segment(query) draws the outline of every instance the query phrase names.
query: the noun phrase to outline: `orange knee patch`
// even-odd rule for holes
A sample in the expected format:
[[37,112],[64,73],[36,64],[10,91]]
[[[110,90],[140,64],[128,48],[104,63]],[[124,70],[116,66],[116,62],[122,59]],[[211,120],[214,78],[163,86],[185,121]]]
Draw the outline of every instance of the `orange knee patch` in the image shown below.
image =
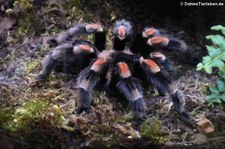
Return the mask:
[[88,45],[79,45],[79,49],[82,51],[93,52],[94,51],[93,48]]
[[93,65],[102,65],[107,62],[106,61],[104,58],[100,58],[96,60]]
[[144,29],[143,36],[144,37],[146,37],[151,36],[157,33],[159,31],[153,28],[149,28],[145,30]]
[[96,71],[94,72],[99,72],[102,68],[104,63],[105,64],[106,63],[106,59],[102,58],[100,58],[95,61],[90,69]]
[[131,76],[131,75],[128,65],[124,62],[120,62],[117,64],[120,72],[120,74],[122,78],[126,78],[130,76]]
[[150,54],[151,58],[160,58],[163,62],[166,58],[165,55],[161,54],[163,53],[155,52],[153,52]]
[[157,36],[155,37],[149,38],[147,42],[149,45],[156,45],[167,46],[169,41],[169,39],[165,37]]
[[153,73],[156,73],[160,71],[160,67],[152,60],[148,59],[145,59],[144,62],[150,69]]
[[86,27],[86,28],[91,29],[97,31],[103,31],[103,27],[99,24],[98,24],[92,23],[94,24],[88,24]]

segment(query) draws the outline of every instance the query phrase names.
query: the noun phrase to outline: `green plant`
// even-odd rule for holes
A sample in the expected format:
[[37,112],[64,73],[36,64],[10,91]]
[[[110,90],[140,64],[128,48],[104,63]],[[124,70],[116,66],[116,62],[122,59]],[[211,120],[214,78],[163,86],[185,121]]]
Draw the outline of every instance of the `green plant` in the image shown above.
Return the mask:
[[19,2],[20,6],[20,8],[24,11],[28,11],[26,10],[32,9],[33,5],[32,6],[33,0],[19,0],[16,2]]
[[220,31],[222,32],[222,34],[210,35],[206,36],[206,38],[212,41],[212,45],[206,45],[207,51],[208,51],[208,55],[204,57],[203,56],[203,61],[197,65],[197,70],[201,70],[203,69],[209,74],[211,74],[213,69],[213,68],[217,68],[219,70],[218,72],[218,76],[219,76],[215,86],[210,86],[209,88],[209,92],[210,90],[211,94],[207,96],[207,101],[208,99],[209,104],[218,103],[222,103],[222,101],[225,101],[225,63],[224,65],[225,57],[225,27],[221,26],[222,25],[212,26],[211,30]]
[[68,9],[71,9],[76,6],[79,6],[81,2],[79,1],[81,0],[67,0],[66,3]]
[[6,108],[2,110],[0,110],[0,122],[1,126],[7,130],[12,131],[20,131],[27,132],[36,131],[35,127],[36,128],[44,126],[45,127],[57,127],[61,126],[64,120],[64,118],[62,115],[61,109],[56,105],[53,105],[46,101],[38,99],[39,100],[35,100],[27,101],[24,105],[24,106],[15,110],[8,108]]
[[156,142],[159,143],[166,143],[169,139],[165,137],[164,132],[162,128],[162,124],[161,124],[160,120],[155,117],[149,117],[141,126],[141,137],[145,139],[151,139],[151,140]]

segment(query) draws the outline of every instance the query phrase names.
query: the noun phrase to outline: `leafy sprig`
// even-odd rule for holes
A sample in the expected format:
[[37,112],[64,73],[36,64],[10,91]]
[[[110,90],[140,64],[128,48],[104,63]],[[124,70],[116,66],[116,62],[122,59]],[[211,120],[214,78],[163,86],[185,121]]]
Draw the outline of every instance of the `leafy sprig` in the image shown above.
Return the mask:
[[224,73],[225,73],[225,63],[224,65],[225,57],[225,27],[221,26],[222,25],[218,25],[213,27],[212,26],[211,30],[221,31],[223,35],[210,35],[206,36],[206,38],[212,41],[213,45],[209,46],[208,44],[206,47],[208,51],[208,55],[204,57],[203,56],[203,61],[197,65],[197,70],[201,70],[204,69],[207,73],[211,74],[212,73],[212,69],[213,67],[217,67],[218,69]]
[[211,45],[206,45],[207,51],[208,51],[208,55],[204,57],[203,56],[203,61],[197,65],[197,70],[201,70],[203,69],[209,74],[211,74],[213,69],[214,68],[218,68],[219,70],[218,74],[219,76],[215,86],[210,86],[209,88],[209,92],[210,90],[211,94],[207,96],[207,101],[208,99],[209,104],[218,103],[222,103],[222,101],[225,101],[225,63],[224,65],[225,59],[225,27],[221,26],[222,25],[212,26],[211,30],[219,31],[223,34],[219,35],[220,34],[213,35],[209,35],[205,37],[210,40],[211,40],[213,44]]

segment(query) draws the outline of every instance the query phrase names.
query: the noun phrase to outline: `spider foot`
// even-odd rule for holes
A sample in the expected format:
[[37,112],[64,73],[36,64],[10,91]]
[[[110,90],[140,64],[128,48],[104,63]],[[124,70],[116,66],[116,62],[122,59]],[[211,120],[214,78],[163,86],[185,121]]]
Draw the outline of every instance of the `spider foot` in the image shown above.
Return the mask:
[[46,78],[41,75],[40,75],[35,78],[35,82],[34,80],[30,85],[32,87],[42,87],[44,84],[46,79],[44,79]]
[[138,121],[142,122],[147,118],[146,109],[146,105],[143,98],[141,98],[135,101],[132,101],[131,104],[131,109],[134,114],[134,118]]
[[80,98],[78,102],[78,106],[76,110],[76,112],[78,115],[82,113],[84,111],[87,113],[89,113],[91,108],[91,105],[90,92],[85,90],[81,88],[79,88],[79,96]]
[[88,115],[90,113],[91,109],[92,108],[88,107],[81,106],[76,109],[76,114],[79,115],[83,112],[87,113]]
[[179,119],[186,124],[191,126],[192,127],[196,127],[196,122],[188,113],[184,112],[178,114],[178,119]]

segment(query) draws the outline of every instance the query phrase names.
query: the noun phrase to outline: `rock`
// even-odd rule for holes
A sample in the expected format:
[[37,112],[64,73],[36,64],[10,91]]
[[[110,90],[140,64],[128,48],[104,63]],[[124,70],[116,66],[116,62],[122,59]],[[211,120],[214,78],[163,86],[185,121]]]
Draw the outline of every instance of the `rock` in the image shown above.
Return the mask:
[[8,29],[12,28],[12,26],[16,23],[16,19],[8,17],[7,17],[3,19],[0,24],[0,29],[4,30],[8,30]]
[[214,132],[214,126],[211,121],[205,118],[201,120],[202,121],[197,122],[197,129],[200,133],[205,134],[209,134],[213,132]]
[[205,135],[201,134],[196,134],[195,137],[196,138],[192,141],[190,141],[194,144],[199,144],[197,145],[205,144],[207,141],[207,137]]

